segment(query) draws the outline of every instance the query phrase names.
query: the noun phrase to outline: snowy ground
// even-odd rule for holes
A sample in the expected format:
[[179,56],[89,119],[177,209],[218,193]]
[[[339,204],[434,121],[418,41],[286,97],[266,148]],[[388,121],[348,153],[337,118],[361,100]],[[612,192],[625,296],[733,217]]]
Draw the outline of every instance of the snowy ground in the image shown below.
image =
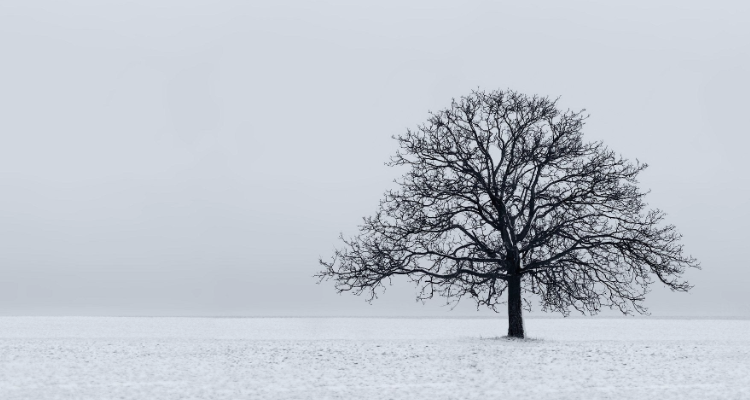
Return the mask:
[[526,329],[537,340],[516,341],[497,338],[507,326],[502,319],[374,319],[256,318],[238,319],[174,318],[0,317],[0,399],[471,399],[750,399],[750,320],[608,319],[527,319]]

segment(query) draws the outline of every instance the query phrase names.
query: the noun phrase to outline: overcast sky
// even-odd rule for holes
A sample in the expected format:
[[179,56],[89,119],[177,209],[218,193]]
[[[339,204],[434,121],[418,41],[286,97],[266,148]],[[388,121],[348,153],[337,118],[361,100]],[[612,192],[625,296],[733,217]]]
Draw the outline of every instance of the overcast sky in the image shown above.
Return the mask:
[[316,285],[317,258],[330,256],[339,232],[353,234],[362,217],[373,213],[384,190],[401,172],[382,165],[397,148],[391,137],[426,120],[428,110],[439,110],[473,89],[513,89],[530,94],[561,96],[560,105],[590,112],[585,138],[602,141],[622,155],[651,164],[640,180],[652,206],[661,208],[684,235],[685,250],[699,259],[704,269],[687,275],[695,287],[690,294],[670,293],[655,285],[647,304],[654,315],[750,315],[750,265],[747,260],[750,197],[747,148],[750,83],[749,1],[597,2],[405,1],[47,1],[5,0],[0,3],[0,315],[478,315],[470,303],[450,311],[439,299],[425,305],[414,302],[414,285],[400,280],[371,306],[355,295],[336,295],[331,282]]

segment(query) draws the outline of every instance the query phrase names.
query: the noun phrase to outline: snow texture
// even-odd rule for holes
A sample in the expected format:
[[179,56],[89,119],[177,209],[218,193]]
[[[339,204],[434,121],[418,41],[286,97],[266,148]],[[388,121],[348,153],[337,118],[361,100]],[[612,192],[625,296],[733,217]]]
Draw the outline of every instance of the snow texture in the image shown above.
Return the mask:
[[526,329],[536,339],[519,341],[499,338],[507,324],[501,319],[249,318],[110,318],[88,317],[0,317],[0,399],[369,399],[750,399],[750,319],[700,320],[631,318],[613,319],[526,319]]

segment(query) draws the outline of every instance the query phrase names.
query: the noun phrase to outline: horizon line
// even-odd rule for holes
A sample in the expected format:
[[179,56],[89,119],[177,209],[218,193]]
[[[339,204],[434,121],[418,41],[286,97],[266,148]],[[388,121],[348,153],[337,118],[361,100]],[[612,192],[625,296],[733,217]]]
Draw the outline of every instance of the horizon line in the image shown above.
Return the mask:
[[[498,319],[502,320],[506,319],[508,315],[486,316],[369,316],[347,315],[316,315],[310,316],[294,315],[197,315],[0,315],[0,318],[162,318],[227,319]],[[706,320],[750,320],[750,316],[745,315],[725,316],[683,316],[677,315],[671,316],[625,315],[606,316],[600,315],[571,315],[567,316],[557,315],[550,315],[546,316],[524,316],[524,319],[652,319],[656,320],[663,319]]]

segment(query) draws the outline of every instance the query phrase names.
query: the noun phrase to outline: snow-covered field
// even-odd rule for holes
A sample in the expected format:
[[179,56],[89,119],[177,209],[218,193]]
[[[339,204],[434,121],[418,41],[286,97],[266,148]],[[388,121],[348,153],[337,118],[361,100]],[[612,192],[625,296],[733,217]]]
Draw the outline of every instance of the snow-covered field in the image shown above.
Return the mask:
[[527,319],[526,330],[535,340],[520,341],[497,338],[507,328],[503,319],[254,318],[110,318],[88,317],[0,317],[0,399],[477,399],[750,399],[750,320],[614,319]]

